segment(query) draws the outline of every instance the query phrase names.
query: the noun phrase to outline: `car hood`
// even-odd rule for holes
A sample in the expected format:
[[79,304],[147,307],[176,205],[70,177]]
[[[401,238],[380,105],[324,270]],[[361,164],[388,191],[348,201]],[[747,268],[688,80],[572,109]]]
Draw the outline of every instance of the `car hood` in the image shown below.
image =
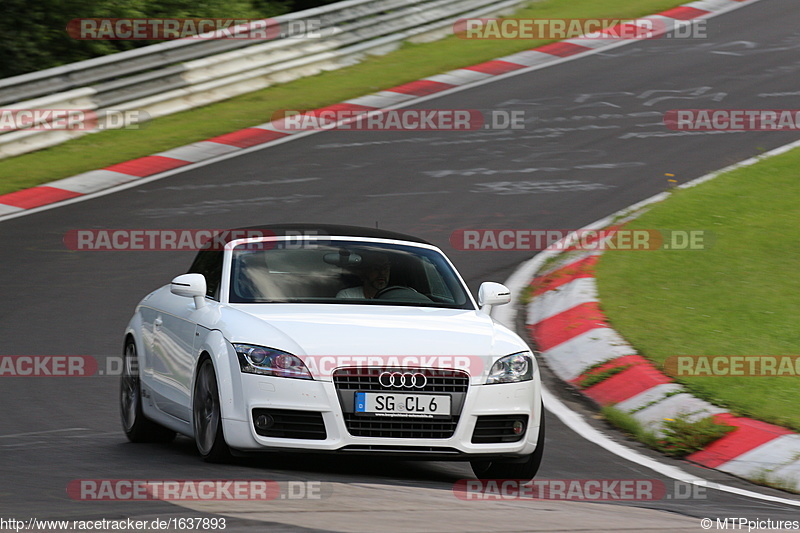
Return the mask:
[[[320,357],[331,356],[342,365],[371,363],[365,356],[375,356],[374,361],[397,362],[402,366],[415,366],[412,361],[421,361],[421,366],[453,367],[446,357],[459,356],[483,359],[482,365],[498,357],[528,349],[524,341],[481,311],[469,310],[390,306],[334,304],[239,304],[228,307],[232,316],[222,318],[227,325],[236,324],[225,335],[232,342],[243,342],[262,345],[287,351],[318,364]],[[423,364],[431,359],[420,360],[420,356],[438,357],[432,365]],[[362,358],[347,363],[350,356]],[[484,373],[472,371],[472,375]]]

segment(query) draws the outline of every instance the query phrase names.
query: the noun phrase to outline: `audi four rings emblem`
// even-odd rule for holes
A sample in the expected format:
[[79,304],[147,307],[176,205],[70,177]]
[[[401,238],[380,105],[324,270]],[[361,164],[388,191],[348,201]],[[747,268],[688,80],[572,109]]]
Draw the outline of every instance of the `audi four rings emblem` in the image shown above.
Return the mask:
[[408,372],[403,373],[399,372],[382,372],[379,377],[379,382],[383,387],[408,388],[416,388],[421,389],[425,387],[427,383],[427,377],[423,374],[418,372],[414,373]]

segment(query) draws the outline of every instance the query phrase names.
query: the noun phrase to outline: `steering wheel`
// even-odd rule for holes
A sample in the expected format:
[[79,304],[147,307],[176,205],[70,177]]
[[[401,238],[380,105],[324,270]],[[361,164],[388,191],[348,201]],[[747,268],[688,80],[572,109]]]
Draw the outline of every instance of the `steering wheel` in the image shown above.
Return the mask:
[[390,292],[395,290],[404,291],[409,290],[417,293],[417,291],[410,287],[403,286],[397,285],[389,286],[385,287],[377,292],[373,298],[380,298]]
[[382,289],[375,294],[374,299],[392,299],[402,301],[430,302],[431,300],[411,287],[395,285],[393,286],[388,286]]

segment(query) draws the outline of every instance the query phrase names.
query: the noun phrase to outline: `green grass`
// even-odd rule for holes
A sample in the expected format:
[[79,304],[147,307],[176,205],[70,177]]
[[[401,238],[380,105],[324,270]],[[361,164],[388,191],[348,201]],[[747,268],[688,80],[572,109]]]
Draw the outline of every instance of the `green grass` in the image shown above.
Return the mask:
[[[670,355],[800,355],[800,274],[800,149],[727,174],[695,188],[676,191],[674,195],[626,227],[644,229],[706,230],[714,233],[709,249],[690,251],[608,251],[601,257],[597,275],[602,306],[614,327],[643,355],[661,365]],[[800,377],[685,377],[677,379],[699,396],[740,414],[800,430]]]
[[686,415],[679,415],[672,419],[664,419],[661,425],[662,436],[658,436],[654,430],[647,428],[638,420],[634,416],[612,406],[606,406],[601,409],[602,416],[610,423],[646,445],[668,455],[679,458],[684,457],[702,449],[735,429],[735,427],[715,422],[712,416],[695,421],[690,421]]
[[588,371],[584,372],[584,376],[578,383],[578,388],[585,389],[602,382],[618,374],[623,372],[632,366],[630,363],[626,365],[622,365],[598,372],[590,373]]
[[[538,46],[547,41],[503,40],[466,40],[452,36],[439,41],[421,44],[407,44],[397,51],[381,57],[372,57],[357,65],[257,91],[219,103],[153,120],[140,130],[109,131],[90,135],[44,150],[7,159],[0,160],[0,194],[6,193],[187,144],[269,121],[275,111],[286,109],[313,109],[429,76]],[[520,11],[513,16],[520,18],[633,18],[661,11],[682,4],[681,0],[545,0]]]
[[651,430],[645,428],[634,416],[612,406],[603,406],[600,411],[603,418],[613,425],[637,440],[652,448],[657,449],[659,440],[656,434]]
[[734,426],[718,423],[711,416],[695,421],[690,421],[684,416],[677,416],[673,419],[665,419],[663,423],[664,427],[664,438],[659,441],[659,449],[668,455],[676,457],[684,457],[690,454],[703,449],[708,445],[736,429]]
[[776,477],[772,475],[772,470],[764,468],[755,476],[750,478],[750,480],[757,484],[795,493],[800,493],[800,485],[797,480],[790,477]]
[[535,293],[535,288],[531,285],[527,285],[521,290],[519,295],[518,300],[521,305],[527,305],[532,302],[533,296],[534,291]]

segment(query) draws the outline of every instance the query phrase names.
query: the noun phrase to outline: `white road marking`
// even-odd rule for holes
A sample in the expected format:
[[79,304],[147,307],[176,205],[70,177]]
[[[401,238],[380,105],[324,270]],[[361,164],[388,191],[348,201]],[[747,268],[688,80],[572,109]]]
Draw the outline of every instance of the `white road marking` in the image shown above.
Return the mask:
[[[702,478],[692,476],[680,469],[660,462],[616,442],[589,424],[577,413],[571,410],[550,392],[544,388],[543,397],[546,409],[555,415],[575,433],[622,458],[650,469],[667,477],[686,483],[730,493],[750,498],[800,507],[800,501],[767,495],[726,485],[718,484]],[[520,265],[504,283],[514,294],[518,294],[530,281],[538,269],[548,258],[558,254],[558,250],[546,250]],[[689,188],[708,181],[721,174],[741,167],[748,166],[767,158],[782,154],[800,146],[800,141],[795,141],[767,152],[760,156],[748,159],[680,185],[678,188]],[[633,212],[645,206],[665,199],[669,195],[660,193],[580,229],[598,229],[608,226],[616,217]],[[492,311],[492,317],[515,331],[516,308],[512,305],[495,307]]]
[[26,436],[39,435],[55,433],[63,432],[76,431],[89,431],[89,428],[66,428],[64,429],[53,430],[34,432],[21,433],[6,435],[0,435],[0,438],[12,438]]
[[[692,478],[681,470],[655,461],[615,442],[593,428],[576,413],[569,409],[548,391],[544,390],[545,407],[575,432],[593,442],[623,458],[647,467],[668,477],[690,483],[757,499],[777,502],[800,507],[800,502],[783,498],[778,498],[728,486],[714,484],[706,480]],[[0,217],[3,221],[107,195],[235,157],[254,152],[316,133],[316,131],[292,135],[263,145],[258,145],[158,174],[154,176],[94,193]],[[390,109],[405,107],[523,74],[599,53],[594,51],[574,56],[567,57],[544,64],[517,70],[466,85],[456,87],[391,107]],[[532,262],[545,257],[545,252],[524,264],[514,272],[506,283],[512,290],[521,288],[538,266]],[[2,438],[88,429],[86,428],[70,428],[68,429],[0,436]],[[776,156],[800,144],[798,141],[767,153]],[[705,181],[728,169],[689,182],[695,184]],[[603,49],[603,54],[614,48],[630,44],[627,40]],[[744,166],[754,163],[758,159],[752,158],[732,166],[735,167]],[[715,13],[712,16],[728,12],[745,5],[752,5],[752,3],[733,6],[729,9]],[[496,314],[498,318],[506,309],[499,307]],[[511,320],[512,325],[515,310],[510,310]],[[653,202],[652,198],[636,205]],[[586,227],[593,227],[596,223]]]
[[447,190],[441,190],[439,191],[430,191],[408,192],[384,193],[380,194],[376,194],[364,195],[367,197],[390,197],[401,196],[420,195],[443,194],[447,194],[451,192]]
[[[137,179],[131,183],[123,184],[104,190],[65,200],[59,202],[17,212],[0,211],[0,222],[55,208],[80,202],[114,193],[171,176],[272,147],[327,130],[313,130],[297,133],[262,144],[221,155],[144,178]],[[421,97],[415,98],[375,112],[403,108],[446,96],[545,68],[549,68],[560,64],[598,54],[604,54],[611,50],[637,42],[634,40],[622,40],[605,47],[566,57],[548,58],[547,62],[493,76]],[[746,3],[734,2],[727,8],[704,15],[701,19],[709,19],[754,4],[760,0],[752,0]],[[665,16],[653,15],[645,18],[650,19],[667,20]],[[538,52],[534,50],[527,50],[519,53]]]
[[638,452],[614,441],[590,425],[578,414],[571,410],[550,392],[544,388],[543,397],[546,409],[557,416],[561,421],[580,436],[590,441],[624,459],[645,467],[665,476],[685,483],[739,495],[746,497],[800,507],[800,501],[762,494],[751,491],[709,481],[705,479],[693,476],[678,468],[661,463]]

